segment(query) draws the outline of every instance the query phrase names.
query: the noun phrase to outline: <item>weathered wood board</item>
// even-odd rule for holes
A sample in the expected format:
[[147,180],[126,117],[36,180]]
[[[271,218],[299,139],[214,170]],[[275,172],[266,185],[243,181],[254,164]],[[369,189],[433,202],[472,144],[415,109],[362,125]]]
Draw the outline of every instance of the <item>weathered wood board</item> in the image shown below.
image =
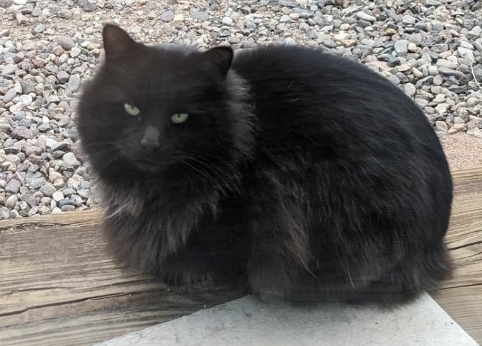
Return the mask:
[[0,345],[87,345],[182,316],[204,308],[240,297],[240,293],[225,290],[189,292],[185,289],[169,290],[166,286],[147,277],[118,269],[104,253],[104,244],[99,233],[100,210],[56,215],[0,223]]
[[[99,232],[100,210],[90,211],[0,222],[0,345],[88,345],[179,317],[186,314],[240,297],[241,293],[222,288],[212,291],[189,291],[185,289],[171,290],[151,278],[117,268],[104,253],[104,244]],[[482,343],[482,167],[454,172],[456,194],[452,219],[447,241],[458,268],[453,279],[445,283],[440,290],[431,293],[434,298],[477,342]]]

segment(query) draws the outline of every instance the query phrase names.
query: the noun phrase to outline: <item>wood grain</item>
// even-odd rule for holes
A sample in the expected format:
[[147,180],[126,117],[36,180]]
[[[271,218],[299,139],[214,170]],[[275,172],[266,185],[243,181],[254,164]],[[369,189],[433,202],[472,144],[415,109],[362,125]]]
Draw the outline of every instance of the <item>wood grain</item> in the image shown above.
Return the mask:
[[450,228],[446,240],[452,256],[456,265],[456,270],[453,278],[443,284],[439,290],[430,293],[442,308],[480,344],[482,344],[482,167],[471,168],[453,172],[455,187],[455,196]]
[[102,213],[98,210],[25,219],[23,223],[16,220],[0,222],[0,345],[88,345],[172,319],[240,297],[242,293],[221,288],[214,290],[197,290],[185,288],[173,290],[149,277],[140,275],[132,271],[118,269],[104,253],[104,245],[99,232],[99,218]]
[[[212,290],[195,290],[187,288],[172,290],[153,279],[128,270],[122,270],[114,265],[104,252],[104,243],[100,236],[99,229],[101,210],[93,210],[6,221],[0,221],[0,345],[88,345],[152,325],[170,320],[192,312],[240,297],[242,293],[223,288]],[[454,172],[456,195],[447,243],[458,268],[453,278],[431,295],[477,342],[482,343],[482,167]]]

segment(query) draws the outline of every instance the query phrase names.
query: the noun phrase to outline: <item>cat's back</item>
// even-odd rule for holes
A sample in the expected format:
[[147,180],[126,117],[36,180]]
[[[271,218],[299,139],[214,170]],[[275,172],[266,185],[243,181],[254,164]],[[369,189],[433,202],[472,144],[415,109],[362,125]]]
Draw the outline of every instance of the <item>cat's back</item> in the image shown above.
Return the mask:
[[369,145],[379,150],[389,143],[402,150],[407,150],[419,137],[432,146],[432,150],[440,152],[441,148],[434,132],[422,111],[418,107],[406,94],[384,77],[372,71],[358,62],[336,56],[322,50],[299,46],[271,45],[237,52],[231,68],[249,83],[261,127],[272,133],[286,133],[283,129],[289,128],[291,133],[302,132],[305,136],[307,128],[314,136],[324,136],[328,139],[346,144],[357,143],[354,147],[365,151]]
[[446,159],[439,140],[422,110],[402,91],[385,78],[357,62],[315,49],[297,46],[280,46],[272,45],[238,52],[231,67],[248,82],[255,105],[260,132],[259,140],[264,152],[280,155],[284,161],[289,157],[295,158],[302,150],[304,166],[325,171],[327,162],[336,166],[336,170],[349,168],[351,181],[357,174],[383,176],[385,181],[406,179],[414,181],[417,173],[420,185],[428,177],[451,190],[451,180]]
[[276,80],[279,84],[285,79],[304,81],[308,85],[312,83],[333,85],[337,83],[348,83],[352,86],[362,83],[372,83],[392,86],[387,80],[381,79],[374,73],[358,63],[345,58],[338,57],[319,48],[312,48],[300,46],[278,45],[268,45],[244,50],[237,51],[233,62],[232,68],[242,76],[253,83],[272,80]]
[[[261,113],[266,115],[284,108],[286,114],[293,115],[297,110],[306,114],[315,113],[319,116],[321,108],[328,110],[323,116],[324,121],[329,121],[330,113],[336,115],[338,121],[343,122],[343,117],[351,121],[347,115],[357,113],[364,118],[370,114],[370,120],[382,120],[391,109],[398,110],[398,114],[403,114],[403,119],[425,120],[419,108],[398,88],[385,78],[357,62],[337,56],[322,50],[299,46],[275,45],[269,45],[247,50],[237,51],[232,66],[233,70],[249,82],[253,96]],[[394,115],[391,120],[395,122],[398,116]],[[380,111],[369,113],[368,109]]]

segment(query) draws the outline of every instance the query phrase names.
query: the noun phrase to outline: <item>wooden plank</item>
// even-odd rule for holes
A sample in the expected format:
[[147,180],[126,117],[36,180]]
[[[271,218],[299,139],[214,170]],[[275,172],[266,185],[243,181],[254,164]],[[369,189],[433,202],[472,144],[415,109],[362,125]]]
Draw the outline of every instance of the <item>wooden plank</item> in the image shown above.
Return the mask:
[[79,227],[82,226],[98,226],[102,213],[102,209],[93,209],[80,212],[75,212],[44,215],[43,216],[35,215],[31,217],[0,221],[0,229],[4,229],[13,227],[36,226],[63,226],[74,225]]
[[[240,292],[233,292],[225,288],[209,291],[191,290],[187,288],[172,290],[151,278],[117,268],[104,253],[104,245],[99,232],[100,210],[52,215],[0,222],[0,345],[87,345],[179,317],[192,312],[240,297]],[[447,241],[458,268],[453,279],[445,283],[440,290],[431,294],[437,301],[477,342],[482,343],[482,167],[454,172],[456,194],[452,219]]]
[[124,271],[116,267],[104,253],[104,245],[99,232],[99,210],[26,219],[25,223],[13,220],[0,223],[0,345],[65,345],[67,341],[69,345],[88,345],[178,317],[240,297],[241,293],[221,288],[213,291],[191,290],[187,288],[172,290],[150,278],[131,271]]
[[432,296],[445,311],[480,344],[482,344],[482,167],[453,172],[455,187],[455,195],[450,227],[446,241],[456,264],[456,270],[453,278],[443,284],[439,290],[431,292]]

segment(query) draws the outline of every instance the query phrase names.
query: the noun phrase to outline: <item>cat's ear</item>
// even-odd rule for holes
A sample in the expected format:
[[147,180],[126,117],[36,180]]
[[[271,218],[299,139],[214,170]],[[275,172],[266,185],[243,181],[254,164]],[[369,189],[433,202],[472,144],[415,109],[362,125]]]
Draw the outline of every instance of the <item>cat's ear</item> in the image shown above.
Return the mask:
[[137,43],[130,37],[128,33],[119,27],[113,24],[106,24],[103,29],[103,40],[106,59],[112,59],[120,57],[131,54]]
[[220,46],[211,49],[203,53],[203,56],[206,62],[216,65],[219,69],[223,75],[226,75],[231,65],[233,57],[233,51],[231,47],[225,46]]

